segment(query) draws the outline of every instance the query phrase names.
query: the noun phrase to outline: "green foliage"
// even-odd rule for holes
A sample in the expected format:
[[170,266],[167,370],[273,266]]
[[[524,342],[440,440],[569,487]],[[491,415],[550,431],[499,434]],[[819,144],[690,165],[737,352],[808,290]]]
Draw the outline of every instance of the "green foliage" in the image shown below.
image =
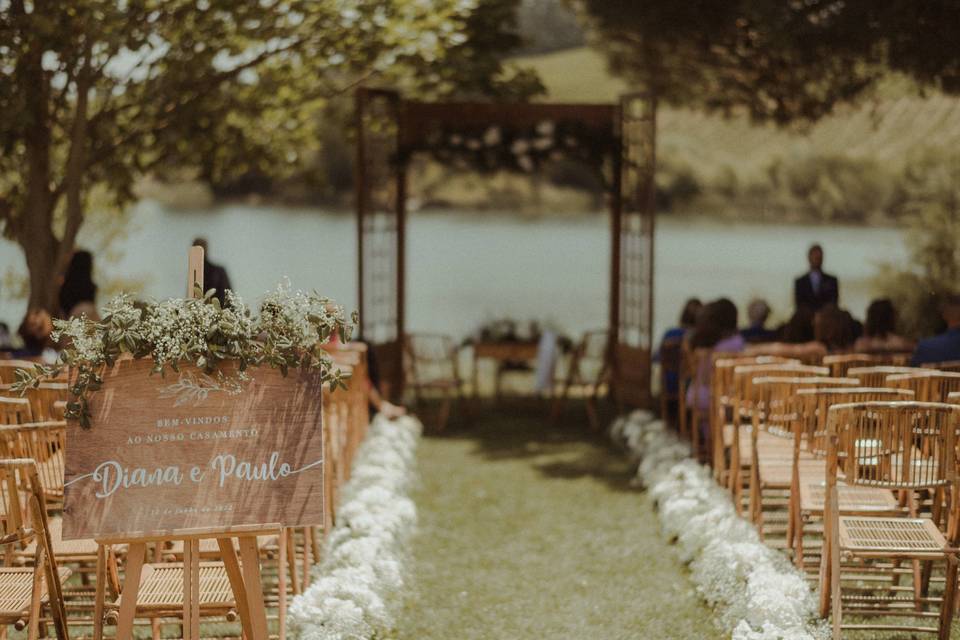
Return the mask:
[[141,177],[196,167],[207,183],[226,184],[253,175],[285,178],[297,173],[315,142],[327,100],[374,76],[391,83],[402,77],[426,91],[445,92],[456,77],[474,83],[469,91],[491,89],[526,92],[537,89],[529,73],[508,69],[498,58],[510,35],[503,31],[513,3],[507,0],[479,0],[486,13],[473,11],[475,3],[467,0],[359,0],[347,4],[336,0],[266,0],[252,3],[232,0],[73,0],[67,4],[48,0],[3,0],[0,4],[0,198],[0,223],[4,233],[24,247],[31,280],[31,305],[55,310],[55,281],[83,223],[91,188],[99,185],[117,206],[133,200],[133,187]]
[[580,4],[597,44],[607,53],[611,69],[635,86],[650,91],[664,101],[722,111],[743,109],[754,119],[785,123],[797,120],[816,120],[829,113],[836,104],[848,101],[876,82],[888,67],[909,74],[925,84],[960,91],[960,54],[949,43],[960,37],[960,5],[949,0],[914,3],[879,3],[874,0],[847,0],[843,2],[784,2],[780,0],[732,0],[727,2],[656,0],[625,2],[618,0],[583,0]]
[[818,219],[828,221],[858,222],[870,219],[875,214],[889,212],[894,193],[892,176],[876,161],[837,156],[807,156],[774,164],[770,170],[771,182],[780,188],[780,194],[787,197],[785,204],[796,203]]
[[895,301],[900,312],[901,330],[908,335],[918,337],[932,334],[941,330],[940,307],[946,297],[960,291],[960,153],[942,151],[929,153],[916,159],[905,173],[907,209],[913,217],[908,241],[910,250],[909,268],[891,264],[884,265],[875,283],[878,289]]

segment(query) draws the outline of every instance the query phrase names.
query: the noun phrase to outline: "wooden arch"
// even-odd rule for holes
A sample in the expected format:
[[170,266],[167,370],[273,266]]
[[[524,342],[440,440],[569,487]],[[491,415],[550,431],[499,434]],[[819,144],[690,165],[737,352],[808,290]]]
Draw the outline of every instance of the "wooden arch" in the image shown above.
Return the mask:
[[403,389],[402,343],[405,330],[405,257],[407,166],[413,153],[457,153],[472,157],[473,162],[502,167],[525,157],[530,164],[536,159],[536,150],[519,149],[516,141],[527,135],[539,136],[548,128],[553,141],[545,144],[553,152],[585,154],[588,161],[608,160],[612,175],[607,185],[611,227],[608,374],[613,394],[619,405],[644,406],[650,402],[651,356],[653,345],[653,251],[654,225],[655,101],[644,95],[623,96],[619,104],[583,104],[424,102],[403,99],[396,91],[360,87],[355,94],[356,159],[355,174],[361,336],[376,350],[386,395],[397,398]]

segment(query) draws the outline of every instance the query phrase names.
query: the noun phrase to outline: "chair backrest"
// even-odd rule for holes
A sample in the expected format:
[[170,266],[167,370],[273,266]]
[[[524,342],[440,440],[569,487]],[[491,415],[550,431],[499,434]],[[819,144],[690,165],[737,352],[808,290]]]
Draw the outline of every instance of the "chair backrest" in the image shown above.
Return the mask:
[[855,367],[861,367],[893,365],[897,362],[903,360],[899,357],[903,354],[885,353],[856,353],[834,354],[824,356],[822,360],[822,364],[831,368],[831,375],[838,376],[842,376],[846,375],[849,369]]
[[799,361],[804,364],[813,365],[819,365],[826,354],[826,349],[822,345],[814,344],[800,344],[776,342],[753,345],[749,345],[744,352],[750,355],[762,355],[791,358]]
[[582,384],[599,384],[607,364],[610,344],[610,332],[604,329],[587,331],[583,333],[580,342],[575,348],[571,365],[571,370],[575,370],[577,381]]
[[[52,543],[44,494],[38,479],[36,462],[30,459],[0,459],[0,494],[5,510],[3,521],[3,535],[0,539],[0,545],[9,549],[23,546],[35,539],[36,543],[34,566],[46,582],[47,597],[58,638],[69,638],[61,581],[61,573],[57,566],[57,560],[52,550]],[[40,591],[34,591],[34,598],[40,598]],[[34,604],[39,611],[39,601]]]
[[798,419],[796,403],[792,401],[799,390],[813,388],[828,388],[832,387],[849,388],[858,386],[860,382],[856,378],[813,376],[793,376],[776,375],[754,377],[750,390],[753,405],[758,411],[758,424],[765,430],[777,436],[792,438],[794,433],[793,422]]
[[37,463],[38,476],[45,494],[50,498],[62,497],[64,488],[64,474],[66,427],[66,422],[49,421],[20,425],[18,431],[18,440],[22,456],[34,459]]
[[808,451],[820,457],[826,457],[826,423],[829,409],[832,405],[859,402],[882,401],[909,401],[914,400],[913,390],[885,387],[867,387],[862,385],[853,387],[813,388],[799,389],[790,401],[795,417],[793,426],[796,444],[805,443]]
[[957,430],[960,425],[960,406],[943,403],[905,402],[858,402],[832,405],[828,411],[827,430],[827,448],[828,470],[832,468],[836,479],[836,471],[843,471],[846,484],[880,487],[895,490],[910,490],[948,488],[955,501],[957,488]]
[[960,373],[931,370],[923,370],[918,372],[894,374],[887,377],[887,386],[892,386],[914,390],[917,400],[925,402],[946,402],[949,392],[960,391]]
[[12,359],[10,360],[0,360],[0,383],[5,384],[11,384],[17,380],[17,370],[22,369],[31,370],[35,368],[35,363],[29,361]]
[[777,356],[762,355],[733,357],[728,354],[712,354],[713,361],[712,366],[712,376],[715,392],[722,402],[728,403],[735,393],[734,376],[736,367],[740,366],[801,364],[799,360]]
[[415,385],[421,385],[439,381],[459,380],[459,375],[457,363],[457,349],[453,339],[449,336],[441,334],[419,333],[409,333],[404,336],[404,348],[411,382]]
[[0,425],[11,425],[20,424],[32,421],[32,412],[29,400],[25,398],[0,397]]
[[873,387],[878,387],[887,386],[887,378],[891,375],[923,371],[919,368],[903,366],[879,365],[864,367],[853,367],[847,370],[847,375],[860,379],[864,386]]
[[960,360],[929,363],[921,365],[921,367],[926,368],[949,372],[960,372]]
[[792,363],[772,363],[767,364],[741,365],[734,368],[734,403],[738,405],[742,416],[746,416],[753,410],[755,397],[752,391],[753,379],[768,376],[810,377],[814,376],[825,377],[830,375],[829,369],[824,367]]
[[46,421],[55,420],[56,412],[54,408],[55,403],[59,401],[67,401],[69,397],[69,384],[61,382],[42,382],[35,388],[27,388],[26,395],[30,402],[34,421]]

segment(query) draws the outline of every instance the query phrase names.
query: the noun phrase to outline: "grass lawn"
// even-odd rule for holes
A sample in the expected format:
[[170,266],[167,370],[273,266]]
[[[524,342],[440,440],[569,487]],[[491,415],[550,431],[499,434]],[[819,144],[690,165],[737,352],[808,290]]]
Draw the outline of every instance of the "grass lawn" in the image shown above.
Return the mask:
[[709,611],[698,598],[674,549],[660,536],[657,517],[647,496],[629,486],[632,466],[599,436],[591,439],[583,423],[549,426],[539,411],[508,409],[480,414],[473,425],[452,426],[446,435],[425,437],[418,450],[421,485],[415,495],[421,524],[414,540],[407,594],[395,638],[399,640],[459,639],[721,638]]

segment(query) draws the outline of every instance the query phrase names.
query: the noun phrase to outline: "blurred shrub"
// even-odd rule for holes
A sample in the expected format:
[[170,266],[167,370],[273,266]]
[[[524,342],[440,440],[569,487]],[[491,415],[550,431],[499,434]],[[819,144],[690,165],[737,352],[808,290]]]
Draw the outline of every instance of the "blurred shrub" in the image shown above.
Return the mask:
[[910,258],[907,266],[890,264],[883,265],[875,283],[876,288],[895,301],[897,305],[901,331],[915,337],[933,334],[943,329],[939,311],[941,303],[947,295],[960,292],[960,152],[941,150],[928,150],[908,162],[899,182],[904,214],[910,216],[910,231],[908,235]]
[[656,210],[667,212],[690,207],[694,202],[704,191],[700,179],[687,163],[665,155],[658,158],[655,181],[656,191]]
[[814,155],[783,160],[771,167],[769,174],[784,204],[794,203],[807,211],[815,219],[830,221],[857,222],[880,216],[888,217],[894,194],[892,175],[874,160],[833,155],[829,156]]

